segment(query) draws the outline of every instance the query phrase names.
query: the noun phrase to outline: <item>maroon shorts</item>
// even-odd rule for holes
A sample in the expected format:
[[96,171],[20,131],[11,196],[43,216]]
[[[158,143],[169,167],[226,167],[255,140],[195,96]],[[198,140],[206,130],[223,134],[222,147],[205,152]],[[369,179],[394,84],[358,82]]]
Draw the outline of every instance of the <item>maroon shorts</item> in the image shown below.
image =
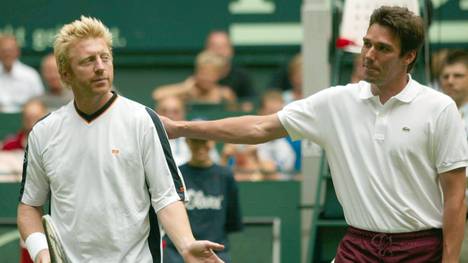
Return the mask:
[[347,231],[344,237],[340,242],[335,259],[335,263],[376,262],[381,262],[390,263],[397,262],[412,263],[441,262],[442,254],[442,240],[443,238],[441,229],[433,229],[415,232],[390,234],[374,232],[359,229],[352,227],[348,227]]

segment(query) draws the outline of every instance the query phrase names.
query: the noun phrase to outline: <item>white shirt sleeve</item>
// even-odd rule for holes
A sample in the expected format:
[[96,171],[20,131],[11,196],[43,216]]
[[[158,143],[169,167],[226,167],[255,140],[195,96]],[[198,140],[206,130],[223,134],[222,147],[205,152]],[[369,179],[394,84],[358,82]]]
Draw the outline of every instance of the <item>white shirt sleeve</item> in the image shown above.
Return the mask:
[[146,126],[142,144],[143,150],[143,162],[146,180],[151,198],[151,202],[153,207],[156,212],[168,205],[179,200],[185,201],[185,186],[179,170],[173,158],[168,139],[161,123],[156,123],[160,120],[158,118],[157,121]]
[[434,160],[439,174],[445,172],[458,168],[467,166],[468,162],[468,149],[465,131],[461,117],[454,103],[452,103],[445,107],[436,120],[433,137],[434,153]]
[[34,130],[29,135],[27,148],[25,152],[25,158],[23,168],[23,177],[21,195],[20,201],[25,204],[33,206],[42,206],[48,199],[50,190],[49,181],[43,165],[41,152],[39,143]]
[[322,125],[323,120],[323,116],[326,116],[326,105],[329,95],[328,89],[325,89],[306,98],[301,100],[295,101],[287,105],[287,106],[277,113],[279,119],[281,123],[293,140],[305,139],[309,139],[319,144],[322,144],[322,130],[324,125]]

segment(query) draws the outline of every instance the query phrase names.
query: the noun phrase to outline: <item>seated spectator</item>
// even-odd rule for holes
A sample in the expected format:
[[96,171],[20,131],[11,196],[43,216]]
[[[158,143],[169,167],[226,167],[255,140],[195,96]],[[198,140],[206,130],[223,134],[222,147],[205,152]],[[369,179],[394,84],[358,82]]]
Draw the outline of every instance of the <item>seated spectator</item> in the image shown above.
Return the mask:
[[155,89],[153,93],[153,100],[158,101],[170,96],[177,96],[186,102],[207,103],[215,103],[213,104],[225,103],[232,106],[236,101],[236,97],[233,91],[229,87],[219,85],[218,81],[221,77],[227,61],[225,58],[209,51],[203,51],[196,57],[195,70],[194,75],[189,77],[184,81],[180,83],[162,86]]
[[285,90],[283,92],[283,98],[285,105],[293,101],[298,100],[303,98],[303,90],[302,86],[303,82],[303,61],[302,54],[296,54],[290,61],[288,65],[288,78],[290,83],[291,89]]
[[[232,167],[237,180],[241,181],[246,180],[250,181],[265,180],[278,180],[291,179],[300,169],[300,151],[297,155],[290,139],[284,138],[279,139],[256,145],[229,144],[225,144],[223,150],[220,163]],[[284,104],[281,93],[278,91],[271,90],[266,92],[262,97],[261,102],[261,107],[258,114],[265,115],[273,114],[283,108]]]
[[0,112],[20,112],[23,105],[25,103],[30,99],[43,93],[44,89],[39,75],[36,70],[20,62],[18,59],[20,55],[20,49],[14,36],[6,35],[2,35],[0,38]]
[[40,101],[36,99],[32,99],[26,103],[23,107],[22,116],[22,126],[20,130],[16,135],[6,138],[3,143],[2,148],[3,151],[19,150],[23,150],[26,148],[27,140],[29,133],[32,129],[35,123],[40,119],[47,114],[47,110],[44,104]]
[[63,82],[62,84],[54,54],[48,54],[42,59],[41,68],[41,73],[44,81],[48,89],[47,89],[46,93],[38,97],[36,97],[45,104],[49,112],[57,109],[71,101],[73,98],[73,94],[71,89],[64,87]]
[[[264,180],[265,174],[274,178],[278,177],[274,168],[275,167],[263,167],[258,158],[257,145],[232,144],[226,143],[223,147],[221,155],[220,164],[230,167],[233,170],[236,181],[255,181]],[[267,163],[268,166],[271,163]]]
[[[238,189],[237,185],[230,170],[224,167],[214,164],[210,157],[209,152],[214,148],[214,142],[210,141],[193,139],[186,139],[190,149],[192,157],[188,163],[179,167],[185,181],[186,191],[189,201],[186,206],[191,227],[195,238],[198,239],[208,239],[225,245],[224,250],[216,253],[223,261],[227,263],[232,262],[229,252],[229,247],[228,233],[238,231],[242,229],[242,221]],[[168,237],[164,237],[166,244],[163,258],[165,263],[183,263],[183,259],[179,254],[177,250]]]
[[[274,140],[261,144],[259,144],[257,148],[259,160],[263,167],[270,167],[269,169],[277,172],[279,177],[278,179],[291,179],[297,171],[295,166],[297,158],[301,158],[300,154],[297,157],[295,151],[288,138],[282,138]],[[276,113],[283,108],[284,102],[281,93],[278,91],[268,91],[262,96],[259,114],[262,115],[268,115]]]
[[[186,113],[185,106],[183,101],[177,97],[171,96],[173,97],[166,97],[159,101],[158,102],[156,108],[156,112],[161,115],[177,121],[184,120],[186,119]],[[189,161],[191,157],[191,153],[186,141],[184,137],[169,140],[170,145],[175,163],[179,166]],[[220,158],[219,154],[214,147],[210,152],[210,157],[215,163],[219,163]]]
[[210,32],[206,39],[205,45],[205,49],[209,51],[213,52],[226,58],[227,62],[223,70],[222,76],[220,80],[218,81],[220,85],[227,86],[231,88],[239,99],[249,99],[257,96],[254,88],[252,87],[251,78],[246,70],[232,63],[234,55],[234,49],[230,40],[228,33],[224,31],[217,30]]
[[274,74],[272,74],[271,78],[268,84],[267,89],[270,89],[284,91],[291,90],[293,89],[292,82],[290,78],[289,70],[290,64],[292,60],[300,54],[297,54],[291,58],[287,63],[282,64]]
[[[9,171],[13,174],[13,178],[21,178],[22,162],[18,162],[18,158],[20,156],[24,156],[23,152],[26,148],[28,136],[36,122],[38,121],[47,114],[47,108],[39,99],[31,99],[23,105],[22,116],[22,124],[21,128],[16,135],[10,136],[5,139],[1,148],[2,152],[21,152],[20,155],[16,154],[6,154],[0,155],[0,170]],[[20,263],[32,263],[31,258],[26,248],[23,240],[20,240],[20,247],[21,252]],[[2,166],[2,159],[4,162],[6,158],[10,161],[10,167]],[[12,167],[11,164],[18,166],[16,168]],[[14,159],[17,160],[15,163]]]

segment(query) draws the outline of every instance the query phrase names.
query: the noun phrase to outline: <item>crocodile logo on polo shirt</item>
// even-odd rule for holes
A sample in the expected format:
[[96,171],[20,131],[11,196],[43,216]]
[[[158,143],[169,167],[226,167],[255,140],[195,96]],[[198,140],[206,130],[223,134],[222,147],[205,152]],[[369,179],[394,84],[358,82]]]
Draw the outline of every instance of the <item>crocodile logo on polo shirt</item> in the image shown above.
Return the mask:
[[410,128],[405,126],[405,127],[402,128],[402,131],[406,132],[410,132]]
[[119,155],[120,151],[121,150],[113,148],[111,151],[112,155],[115,156]]

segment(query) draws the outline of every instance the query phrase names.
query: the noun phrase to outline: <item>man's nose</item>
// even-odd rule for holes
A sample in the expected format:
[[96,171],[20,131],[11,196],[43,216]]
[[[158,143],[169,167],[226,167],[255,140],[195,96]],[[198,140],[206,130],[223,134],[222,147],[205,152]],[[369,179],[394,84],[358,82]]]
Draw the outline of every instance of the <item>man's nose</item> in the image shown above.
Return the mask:
[[95,63],[95,68],[94,68],[96,72],[100,72],[104,71],[105,67],[104,68],[104,63],[100,57],[97,57]]
[[370,47],[370,48],[366,50],[364,56],[365,60],[374,60],[375,58],[375,51],[374,47]]

